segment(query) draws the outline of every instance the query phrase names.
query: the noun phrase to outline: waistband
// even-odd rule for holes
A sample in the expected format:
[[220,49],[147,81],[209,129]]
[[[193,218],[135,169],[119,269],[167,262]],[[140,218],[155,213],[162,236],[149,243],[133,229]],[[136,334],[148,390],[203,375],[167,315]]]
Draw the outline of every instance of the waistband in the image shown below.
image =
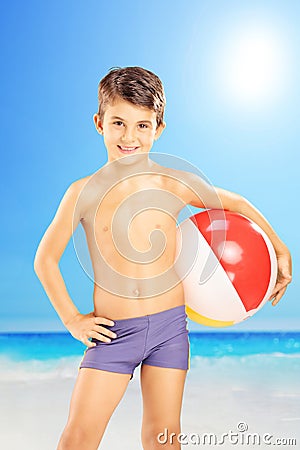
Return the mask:
[[115,325],[120,323],[122,324],[141,321],[150,320],[157,320],[161,319],[165,320],[169,318],[170,317],[174,317],[174,315],[184,315],[187,317],[185,309],[185,305],[183,304],[184,305],[179,305],[175,307],[155,313],[145,315],[141,316],[123,319],[118,319],[116,320],[112,319]]

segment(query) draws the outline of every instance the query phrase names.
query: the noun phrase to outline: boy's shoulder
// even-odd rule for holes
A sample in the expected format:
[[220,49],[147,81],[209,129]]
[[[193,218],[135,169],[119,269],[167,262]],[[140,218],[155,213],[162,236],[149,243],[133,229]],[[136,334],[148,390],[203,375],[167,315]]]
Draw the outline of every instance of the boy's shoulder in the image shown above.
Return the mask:
[[177,186],[182,186],[189,185],[190,182],[193,178],[194,173],[180,169],[165,167],[165,173],[170,179],[170,181],[175,182]]
[[88,183],[91,178],[92,178],[93,174],[90,175],[87,175],[83,177],[76,179],[72,182],[71,182],[70,186],[73,186],[75,190],[76,188],[79,189],[85,185],[87,183]]
[[156,172],[157,170],[157,174],[160,174],[171,178],[175,178],[179,180],[180,180],[188,176],[189,172],[185,171],[181,169],[177,169],[163,165],[159,164],[155,164],[154,167],[153,171]]
[[96,178],[95,177],[99,171],[98,169],[97,171],[90,174],[74,180],[74,181],[70,183],[69,188],[69,189],[73,189],[71,190],[80,192],[92,179],[92,178]]
[[92,175],[89,175],[78,179],[76,179],[68,184],[64,194],[65,197],[69,198],[74,199],[75,202],[78,197],[79,197],[81,192],[83,191],[84,187],[88,182],[91,176]]
[[95,171],[89,174],[75,180],[68,187],[75,193],[80,194],[84,194],[88,197],[94,193],[97,194],[101,193],[103,189],[107,189],[112,185],[115,180],[115,175],[112,175],[105,165],[99,168]]

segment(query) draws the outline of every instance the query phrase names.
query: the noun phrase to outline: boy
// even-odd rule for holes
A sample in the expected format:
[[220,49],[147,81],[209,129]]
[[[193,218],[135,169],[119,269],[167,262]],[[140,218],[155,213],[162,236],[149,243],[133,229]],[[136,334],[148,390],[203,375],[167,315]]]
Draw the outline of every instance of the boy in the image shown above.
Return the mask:
[[[58,450],[96,450],[111,416],[121,399],[136,367],[141,363],[141,387],[143,399],[142,443],[145,450],[162,448],[156,436],[167,427],[169,433],[180,434],[180,418],[184,385],[189,363],[189,342],[182,284],[174,269],[176,219],[181,209],[188,204],[201,208],[223,208],[241,213],[253,220],[267,233],[273,244],[278,258],[278,280],[271,298],[276,294],[273,305],[278,303],[291,279],[291,259],[289,251],[265,219],[246,199],[235,193],[211,186],[194,174],[161,166],[148,158],[154,141],[159,138],[166,125],[163,119],[165,103],[164,91],[160,79],[153,73],[140,67],[113,68],[99,83],[99,112],[93,116],[96,128],[103,137],[108,156],[108,162],[93,174],[73,182],[67,190],[51,223],[39,245],[34,264],[35,270],[49,298],[65,326],[75,338],[87,345],[72,396],[68,420],[58,445]],[[59,269],[59,260],[79,221],[84,228],[94,273],[94,312],[84,315],[79,312],[69,296]],[[173,445],[167,444],[165,448],[180,449],[179,441],[174,440]]]

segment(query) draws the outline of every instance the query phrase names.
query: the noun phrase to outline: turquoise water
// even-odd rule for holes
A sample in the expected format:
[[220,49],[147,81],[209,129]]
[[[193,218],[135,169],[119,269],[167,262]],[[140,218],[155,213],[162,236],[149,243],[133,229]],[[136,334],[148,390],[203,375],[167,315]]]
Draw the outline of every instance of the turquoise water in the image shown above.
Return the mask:
[[70,333],[60,332],[56,332],[52,333],[4,333],[0,334],[0,356],[5,356],[17,361],[24,361],[32,359],[43,360],[80,355],[84,352],[86,346],[76,339],[74,339]]
[[[254,379],[268,380],[269,374],[272,373],[272,379],[277,379],[283,382],[288,379],[289,383],[293,382],[294,387],[299,384],[300,366],[300,332],[287,332],[209,332],[205,333],[189,332],[191,364],[194,373],[199,372],[198,376],[206,376],[210,378],[218,375],[222,372],[222,376],[229,379],[242,376]],[[0,333],[0,380],[26,380],[76,376],[79,364],[87,347],[79,341],[73,338],[70,333],[64,332],[40,333]]]
[[[207,333],[190,332],[189,335],[191,354],[192,359],[197,356],[208,357],[239,356],[263,354],[275,354],[300,355],[300,332],[282,332],[278,333],[268,332],[246,332],[240,333],[236,332],[216,333],[211,332]],[[45,360],[49,359],[81,355],[87,347],[79,341],[75,339],[68,333],[54,332],[56,333],[0,333],[0,356],[6,356],[13,360],[24,361],[32,359]]]
[[215,357],[232,356],[240,356],[260,354],[274,354],[278,353],[290,355],[300,355],[300,333],[296,332],[283,332],[279,333],[271,332],[246,332],[240,333],[236,332],[216,333],[189,333],[190,338],[191,356]]

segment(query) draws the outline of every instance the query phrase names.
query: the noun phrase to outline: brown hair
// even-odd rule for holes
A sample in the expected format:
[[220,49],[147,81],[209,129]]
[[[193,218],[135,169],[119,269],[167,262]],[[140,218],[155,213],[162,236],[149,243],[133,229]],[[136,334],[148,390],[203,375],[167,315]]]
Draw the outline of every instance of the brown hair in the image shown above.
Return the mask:
[[111,68],[106,76],[99,81],[98,92],[98,113],[102,122],[107,104],[113,105],[116,100],[121,98],[138,106],[149,108],[156,113],[157,128],[163,122],[164,112],[166,101],[163,85],[159,77],[152,72],[141,67],[136,66],[132,67],[123,67],[125,68],[115,67]]

